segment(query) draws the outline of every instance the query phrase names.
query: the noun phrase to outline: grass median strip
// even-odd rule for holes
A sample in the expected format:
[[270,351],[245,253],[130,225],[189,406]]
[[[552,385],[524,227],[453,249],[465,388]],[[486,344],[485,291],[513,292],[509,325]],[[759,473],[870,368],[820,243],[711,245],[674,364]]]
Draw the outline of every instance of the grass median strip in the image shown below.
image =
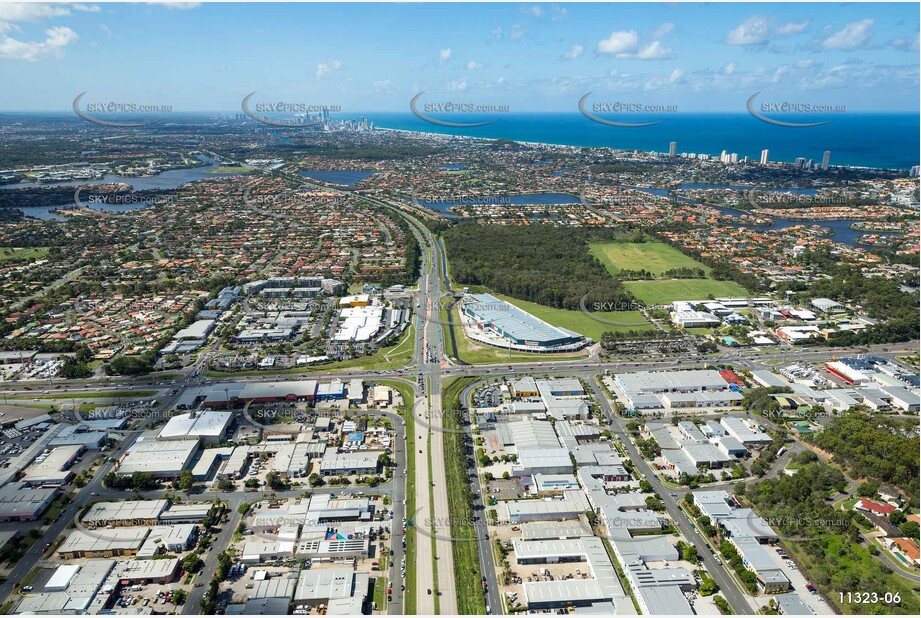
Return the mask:
[[479,379],[475,377],[453,379],[445,384],[442,399],[445,409],[443,422],[445,446],[445,470],[447,482],[451,528],[455,583],[459,613],[463,615],[486,614],[486,605],[481,581],[482,573],[480,568],[476,537],[476,529],[473,522],[473,498],[467,476],[465,435],[463,431],[463,416],[461,412],[460,394],[463,389]]

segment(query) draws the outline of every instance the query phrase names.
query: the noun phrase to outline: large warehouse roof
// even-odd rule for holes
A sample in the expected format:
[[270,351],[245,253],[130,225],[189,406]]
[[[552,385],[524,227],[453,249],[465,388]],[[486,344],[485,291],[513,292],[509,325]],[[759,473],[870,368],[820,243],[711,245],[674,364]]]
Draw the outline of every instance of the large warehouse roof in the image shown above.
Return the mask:
[[90,533],[80,530],[73,530],[57,550],[61,554],[76,552],[98,552],[116,550],[135,550],[141,547],[150,529],[146,527],[134,527],[130,528],[118,528],[97,530]]
[[301,572],[296,587],[294,598],[299,601],[336,599],[349,597],[353,596],[353,586],[355,578],[355,571],[350,567],[336,568],[313,570],[306,570]]
[[149,472],[157,476],[169,476],[178,475],[190,462],[193,456],[198,449],[198,442],[191,440],[171,440],[163,441],[148,438],[137,442],[125,457],[117,471],[119,475],[128,476],[136,472]]
[[653,372],[645,371],[633,373],[619,374],[615,377],[617,381],[627,392],[638,393],[645,392],[686,391],[706,389],[725,389],[729,386],[725,379],[716,370],[687,370],[685,371],[673,371]]
[[166,439],[210,437],[219,437],[231,422],[232,416],[231,412],[201,411],[173,416],[161,430],[159,437]]
[[83,523],[100,523],[100,525],[108,525],[114,522],[118,522],[134,520],[157,520],[161,513],[166,510],[169,503],[165,500],[132,500],[126,501],[98,502],[92,505],[83,519]]
[[34,489],[26,490],[10,485],[0,489],[0,519],[35,519],[50,505],[56,494],[56,489]]
[[463,307],[465,312],[479,322],[489,324],[500,333],[519,342],[537,342],[538,344],[574,341],[582,337],[577,333],[553,326],[513,305],[503,301],[489,294],[466,295]]

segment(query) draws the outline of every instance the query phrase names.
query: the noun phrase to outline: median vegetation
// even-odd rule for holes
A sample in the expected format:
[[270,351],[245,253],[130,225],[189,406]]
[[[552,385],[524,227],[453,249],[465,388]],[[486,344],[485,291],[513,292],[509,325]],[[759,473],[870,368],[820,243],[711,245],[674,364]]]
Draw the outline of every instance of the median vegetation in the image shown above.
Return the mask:
[[477,534],[473,518],[479,514],[473,511],[473,497],[468,476],[466,435],[464,431],[465,416],[461,411],[460,392],[479,379],[474,377],[452,379],[444,384],[442,400],[445,411],[443,420],[445,449],[445,469],[447,482],[451,528],[454,568],[455,583],[457,594],[458,612],[463,615],[487,614],[482,585],[476,538]]

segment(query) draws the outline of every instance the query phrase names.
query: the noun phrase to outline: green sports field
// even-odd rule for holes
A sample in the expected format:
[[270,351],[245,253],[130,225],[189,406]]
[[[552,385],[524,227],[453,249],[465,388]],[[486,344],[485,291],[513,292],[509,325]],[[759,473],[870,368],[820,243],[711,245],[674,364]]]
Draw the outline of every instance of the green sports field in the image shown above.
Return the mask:
[[642,302],[648,304],[660,304],[669,303],[676,300],[706,300],[711,293],[714,297],[743,297],[748,296],[748,292],[733,281],[721,281],[706,279],[674,279],[672,280],[626,281],[622,284]]
[[668,270],[676,268],[700,268],[706,273],[710,272],[710,268],[663,242],[650,241],[642,243],[620,242],[612,242],[590,243],[589,250],[605,267],[611,274],[616,276],[621,270],[647,270],[654,276],[658,276]]
[[0,247],[0,263],[26,261],[32,259],[43,259],[47,257],[48,253],[48,248],[38,247],[27,247],[23,248],[13,247]]

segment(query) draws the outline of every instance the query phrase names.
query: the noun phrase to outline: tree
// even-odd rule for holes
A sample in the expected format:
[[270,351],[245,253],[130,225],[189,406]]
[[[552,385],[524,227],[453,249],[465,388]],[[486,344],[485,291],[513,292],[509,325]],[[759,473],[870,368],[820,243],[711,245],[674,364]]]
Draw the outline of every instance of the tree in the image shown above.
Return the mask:
[[919,523],[912,521],[906,521],[899,526],[900,531],[907,537],[917,540],[919,539]]
[[182,561],[182,568],[187,573],[192,573],[198,571],[203,564],[203,562],[198,554],[194,553],[189,553]]
[[219,480],[218,485],[218,489],[223,492],[230,492],[235,490],[236,484],[230,479],[225,477]]
[[190,470],[183,470],[180,474],[178,481],[178,488],[187,493],[191,491],[194,486],[195,480]]
[[176,589],[173,593],[172,597],[172,601],[174,605],[179,606],[183,605],[186,601],[187,597],[187,592],[182,589]]
[[268,473],[266,477],[266,482],[269,487],[273,490],[282,490],[288,488],[288,483],[281,477],[279,473],[273,470]]

